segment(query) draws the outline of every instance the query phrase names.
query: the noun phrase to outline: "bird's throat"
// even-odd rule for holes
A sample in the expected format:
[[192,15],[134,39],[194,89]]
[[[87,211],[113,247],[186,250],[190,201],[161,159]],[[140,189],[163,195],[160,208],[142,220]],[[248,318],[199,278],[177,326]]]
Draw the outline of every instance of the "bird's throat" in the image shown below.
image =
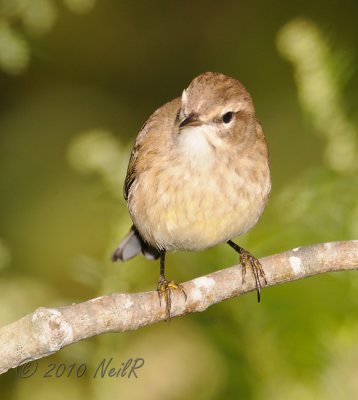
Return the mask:
[[181,132],[178,136],[178,148],[179,152],[192,162],[195,162],[195,160],[202,162],[204,161],[208,163],[215,160],[215,155],[217,144],[214,142],[218,140],[216,132],[214,127],[207,125],[201,125],[199,126],[195,126],[184,129]]

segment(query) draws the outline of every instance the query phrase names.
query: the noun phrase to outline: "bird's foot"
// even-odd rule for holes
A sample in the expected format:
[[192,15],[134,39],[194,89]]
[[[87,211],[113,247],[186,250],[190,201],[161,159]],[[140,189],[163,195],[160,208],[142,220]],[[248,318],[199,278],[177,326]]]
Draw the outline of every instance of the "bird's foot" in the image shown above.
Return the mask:
[[240,259],[242,267],[242,283],[246,282],[245,281],[246,269],[248,265],[251,269],[255,279],[256,288],[257,292],[258,302],[260,302],[260,297],[261,287],[260,276],[264,281],[266,286],[267,282],[263,268],[259,260],[254,257],[251,253],[237,245],[237,244],[230,240],[227,243],[237,252],[240,254]]
[[171,317],[171,292],[174,288],[174,290],[180,290],[183,294],[186,302],[187,296],[182,285],[177,283],[173,281],[168,281],[165,277],[164,275],[160,275],[160,276],[157,287],[157,291],[159,299],[160,307],[162,303],[163,298],[165,302],[166,312],[167,315],[166,320],[169,321]]
[[266,286],[267,282],[263,268],[259,260],[253,256],[250,252],[242,248],[240,248],[239,252],[241,261],[242,269],[242,283],[246,282],[245,281],[246,269],[248,265],[253,273],[255,279],[258,301],[260,303],[260,297],[261,287],[260,276],[264,281]]

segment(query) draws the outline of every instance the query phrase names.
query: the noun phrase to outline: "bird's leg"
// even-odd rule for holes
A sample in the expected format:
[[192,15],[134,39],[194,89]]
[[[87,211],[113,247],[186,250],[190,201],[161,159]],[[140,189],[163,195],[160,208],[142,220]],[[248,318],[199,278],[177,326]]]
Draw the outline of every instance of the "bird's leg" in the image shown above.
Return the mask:
[[165,251],[160,251],[160,275],[157,288],[160,306],[161,306],[162,298],[164,298],[165,302],[167,316],[166,320],[170,320],[171,316],[171,290],[176,289],[180,290],[183,294],[186,302],[187,296],[182,286],[173,281],[168,281],[165,277]]
[[246,267],[249,266],[251,267],[255,280],[258,300],[260,303],[260,298],[261,286],[260,277],[264,278],[263,279],[265,284],[267,284],[267,282],[264,271],[261,264],[258,259],[255,258],[251,253],[237,245],[237,244],[230,240],[226,242],[234,249],[234,250],[240,254],[240,258],[242,267],[242,284],[245,281]]

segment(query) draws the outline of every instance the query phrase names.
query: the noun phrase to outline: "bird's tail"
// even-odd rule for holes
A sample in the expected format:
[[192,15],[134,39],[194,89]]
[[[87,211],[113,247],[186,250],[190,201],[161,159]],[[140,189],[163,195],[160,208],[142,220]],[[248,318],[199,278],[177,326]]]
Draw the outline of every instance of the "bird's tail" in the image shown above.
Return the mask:
[[139,233],[133,225],[130,230],[120,243],[112,255],[112,261],[118,261],[116,260],[126,261],[136,256],[141,252],[146,258],[151,259],[157,259],[160,255],[160,251],[146,243],[141,237]]

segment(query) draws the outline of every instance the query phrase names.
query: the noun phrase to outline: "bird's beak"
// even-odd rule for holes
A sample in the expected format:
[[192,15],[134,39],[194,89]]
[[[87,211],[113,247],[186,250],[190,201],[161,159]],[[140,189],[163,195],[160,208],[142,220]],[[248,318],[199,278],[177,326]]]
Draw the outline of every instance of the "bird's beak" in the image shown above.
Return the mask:
[[191,126],[196,126],[201,125],[201,122],[196,114],[193,113],[186,117],[180,122],[179,127],[180,128]]

